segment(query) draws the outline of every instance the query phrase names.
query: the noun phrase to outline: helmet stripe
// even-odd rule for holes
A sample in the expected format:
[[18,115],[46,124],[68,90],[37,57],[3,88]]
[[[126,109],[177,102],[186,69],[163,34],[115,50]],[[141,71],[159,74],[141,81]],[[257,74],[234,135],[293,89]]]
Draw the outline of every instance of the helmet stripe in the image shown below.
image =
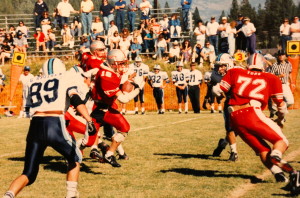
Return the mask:
[[256,54],[255,52],[253,59],[253,65],[257,65],[256,64],[257,52]]
[[79,68],[78,70],[77,66],[73,66],[73,67],[77,74],[78,72],[79,74]]
[[48,69],[48,73],[49,75],[54,73],[53,68],[53,66],[54,58],[50,58],[52,59],[49,59],[47,69]]

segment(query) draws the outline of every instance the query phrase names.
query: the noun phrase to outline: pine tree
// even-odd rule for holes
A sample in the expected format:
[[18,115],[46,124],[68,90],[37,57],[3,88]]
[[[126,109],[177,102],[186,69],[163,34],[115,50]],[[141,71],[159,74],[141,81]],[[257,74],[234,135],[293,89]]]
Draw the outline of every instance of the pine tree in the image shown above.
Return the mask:
[[225,16],[225,11],[223,9],[222,12],[219,18],[219,21],[221,24],[222,18],[223,17]]
[[164,8],[165,8],[164,13],[167,14],[171,13],[171,10],[169,9],[170,7],[167,1],[166,2]]
[[193,15],[192,20],[193,18],[194,24],[196,26],[199,20],[202,20],[199,13],[198,7],[196,7],[194,12]]
[[237,0],[232,0],[232,4],[230,10],[229,16],[228,16],[230,20],[230,21],[234,20],[238,18],[239,10],[239,6]]

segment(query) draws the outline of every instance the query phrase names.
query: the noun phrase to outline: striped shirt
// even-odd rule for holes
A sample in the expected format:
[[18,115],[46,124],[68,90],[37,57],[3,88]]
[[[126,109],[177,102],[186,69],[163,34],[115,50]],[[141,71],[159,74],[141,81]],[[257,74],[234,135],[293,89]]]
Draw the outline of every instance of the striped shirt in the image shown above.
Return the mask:
[[292,66],[290,62],[283,61],[282,63],[278,62],[274,63],[270,69],[270,73],[274,74],[274,75],[278,76],[282,74],[284,74],[284,76],[282,77],[280,77],[280,79],[282,83],[282,84],[286,84],[289,83],[289,78],[290,74],[292,71]]

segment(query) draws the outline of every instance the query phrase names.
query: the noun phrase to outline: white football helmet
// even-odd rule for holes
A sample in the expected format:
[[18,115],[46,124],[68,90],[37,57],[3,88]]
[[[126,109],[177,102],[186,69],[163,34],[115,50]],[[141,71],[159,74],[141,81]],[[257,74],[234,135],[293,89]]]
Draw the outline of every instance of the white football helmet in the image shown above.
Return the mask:
[[114,50],[110,50],[107,56],[107,62],[110,67],[116,72],[123,74],[127,72],[129,68],[128,65],[128,61],[125,55],[122,50],[118,49],[112,49]]
[[139,67],[140,66],[142,62],[142,58],[139,56],[138,55],[135,59],[135,65]]
[[92,42],[90,46],[90,50],[91,54],[99,58],[106,58],[106,53],[107,55],[106,48],[105,44],[101,41],[96,40]]
[[155,64],[153,69],[156,70],[160,70],[161,69],[160,65],[156,64],[156,66]]
[[262,54],[256,53],[255,53],[251,55],[250,56],[247,61],[248,67],[247,65],[248,69],[258,69],[263,71],[265,67],[266,63],[266,61]]
[[66,69],[65,64],[60,59],[56,58],[53,58],[49,59],[45,62],[44,63],[42,67],[42,69],[43,75],[47,75],[63,73],[67,70]]
[[228,70],[234,67],[234,59],[227,53],[222,53],[217,56],[215,64],[216,66],[226,64],[227,66],[227,70]]

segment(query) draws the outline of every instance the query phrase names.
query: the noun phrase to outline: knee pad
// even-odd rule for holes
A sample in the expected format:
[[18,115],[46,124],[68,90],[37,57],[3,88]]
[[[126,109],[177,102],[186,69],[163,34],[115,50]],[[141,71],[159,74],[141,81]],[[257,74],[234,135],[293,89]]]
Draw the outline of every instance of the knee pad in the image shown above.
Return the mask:
[[121,133],[119,132],[117,133],[112,136],[115,141],[119,143],[123,142],[124,141],[126,136],[127,136],[127,133]]

